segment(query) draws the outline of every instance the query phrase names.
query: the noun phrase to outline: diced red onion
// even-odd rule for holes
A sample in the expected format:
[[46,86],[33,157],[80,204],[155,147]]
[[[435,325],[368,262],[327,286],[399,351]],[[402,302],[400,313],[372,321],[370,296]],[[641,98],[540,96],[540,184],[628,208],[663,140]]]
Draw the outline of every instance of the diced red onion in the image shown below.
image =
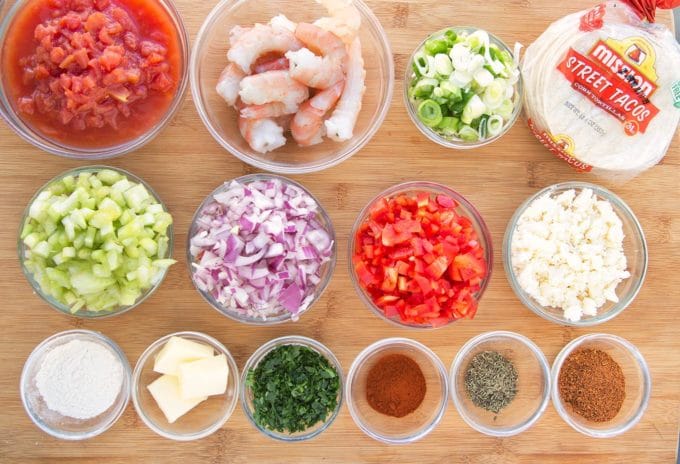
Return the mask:
[[196,231],[190,242],[190,252],[194,260],[192,265],[194,281],[199,289],[210,294],[226,309],[250,317],[264,319],[288,311],[294,320],[313,301],[315,288],[320,284],[324,264],[330,261],[333,251],[333,243],[329,233],[318,221],[319,206],[312,197],[299,188],[276,179],[262,181],[254,181],[245,186],[233,180],[204,208],[195,221]]

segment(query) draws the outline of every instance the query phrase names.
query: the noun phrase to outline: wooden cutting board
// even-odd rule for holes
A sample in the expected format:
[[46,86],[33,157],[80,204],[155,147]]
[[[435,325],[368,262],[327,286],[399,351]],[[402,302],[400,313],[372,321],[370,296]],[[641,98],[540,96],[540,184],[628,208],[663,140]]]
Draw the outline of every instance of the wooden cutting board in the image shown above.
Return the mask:
[[[680,271],[680,204],[677,178],[680,174],[680,141],[677,137],[662,163],[624,186],[614,186],[588,175],[579,175],[537,143],[522,120],[501,140],[485,148],[464,152],[449,151],[427,141],[410,122],[403,104],[401,76],[409,53],[428,33],[450,25],[476,25],[490,30],[508,43],[531,43],[551,22],[571,12],[593,5],[593,0],[521,0],[413,1],[369,0],[392,43],[397,77],[391,110],[380,131],[364,149],[344,164],[317,174],[294,176],[320,198],[332,217],[340,241],[336,273],[325,295],[299,323],[258,329],[233,322],[212,310],[192,288],[184,259],[186,235],[195,207],[222,181],[255,171],[220,148],[201,123],[189,96],[172,124],[153,142],[140,151],[109,162],[145,178],[165,201],[176,219],[175,257],[179,260],[159,290],[145,304],[119,317],[90,322],[60,315],[34,295],[21,272],[16,254],[16,237],[22,212],[35,190],[59,172],[85,164],[44,154],[16,137],[4,124],[0,124],[0,301],[3,316],[0,323],[0,462],[121,462],[228,462],[232,463],[273,462],[375,462],[554,463],[558,462],[669,463],[675,458],[680,408],[680,344],[677,327],[680,292],[675,273]],[[101,331],[121,345],[133,366],[147,345],[167,333],[182,330],[203,331],[221,340],[234,354],[240,369],[253,351],[268,339],[287,334],[302,334],[320,340],[335,352],[346,372],[355,356],[368,344],[387,336],[409,336],[430,346],[448,367],[464,342],[479,333],[500,329],[517,331],[535,340],[551,362],[565,343],[587,332],[600,331],[624,336],[638,346],[652,369],[653,391],[649,409],[640,423],[625,435],[609,440],[589,439],[572,430],[550,407],[537,424],[521,435],[506,439],[489,438],[467,427],[451,404],[438,428],[418,444],[392,448],[369,439],[355,426],[345,406],[330,429],[309,443],[286,444],[267,439],[248,424],[239,406],[227,424],[211,437],[193,443],[176,443],[158,437],[141,422],[131,404],[114,428],[90,441],[75,443],[58,441],[39,431],[26,416],[19,397],[19,376],[26,357],[41,340],[56,332],[77,327]],[[427,180],[445,183],[462,193],[479,208],[492,232],[495,247],[494,274],[476,318],[435,331],[419,332],[401,330],[378,319],[363,306],[350,284],[347,267],[347,238],[357,213],[373,196],[390,185],[407,180]],[[504,278],[500,252],[503,234],[511,214],[526,197],[548,184],[576,179],[598,182],[618,193],[635,211],[647,235],[650,258],[648,278],[636,301],[616,319],[593,329],[563,328],[539,318],[520,304]],[[193,39],[214,1],[176,0]],[[670,14],[659,14],[669,22]]]

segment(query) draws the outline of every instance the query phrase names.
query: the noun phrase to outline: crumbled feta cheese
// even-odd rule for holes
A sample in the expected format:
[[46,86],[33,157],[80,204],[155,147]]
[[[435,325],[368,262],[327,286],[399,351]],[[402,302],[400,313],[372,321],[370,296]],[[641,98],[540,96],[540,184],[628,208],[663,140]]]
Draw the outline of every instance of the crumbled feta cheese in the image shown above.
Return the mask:
[[598,198],[591,189],[576,190],[571,189],[554,196],[548,193],[534,200],[519,218],[511,245],[512,266],[520,286],[541,305],[563,309],[566,320],[578,321],[584,316],[594,316],[607,301],[617,302],[616,287],[623,280],[630,277],[623,248],[624,233],[622,223],[609,202]]

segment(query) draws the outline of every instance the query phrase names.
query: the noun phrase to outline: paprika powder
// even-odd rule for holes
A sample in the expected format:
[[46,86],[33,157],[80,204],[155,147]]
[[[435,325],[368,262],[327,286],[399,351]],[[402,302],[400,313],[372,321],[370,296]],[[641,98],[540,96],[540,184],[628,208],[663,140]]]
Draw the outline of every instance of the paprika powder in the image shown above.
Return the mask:
[[417,362],[404,354],[387,354],[380,358],[370,370],[367,377],[366,394],[369,405],[377,412],[397,418],[403,417],[416,410],[422,402],[426,393],[426,382],[422,371]]

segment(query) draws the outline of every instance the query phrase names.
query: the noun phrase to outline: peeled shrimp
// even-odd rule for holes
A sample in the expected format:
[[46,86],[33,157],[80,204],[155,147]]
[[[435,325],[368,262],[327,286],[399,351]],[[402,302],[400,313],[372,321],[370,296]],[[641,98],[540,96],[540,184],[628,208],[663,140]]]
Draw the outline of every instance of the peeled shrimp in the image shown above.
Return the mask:
[[294,32],[297,24],[289,19],[283,14],[278,14],[280,15],[275,16],[270,20],[268,24],[274,27],[279,27],[287,29],[292,32]]
[[323,17],[314,22],[314,24],[332,33],[339,37],[347,44],[351,44],[356,36],[361,24],[361,17],[359,12],[353,4],[353,0],[316,0],[316,2],[326,8],[331,17]]
[[361,49],[361,44],[359,38],[355,38],[349,49],[349,59],[344,91],[341,96],[334,111],[329,119],[324,122],[328,137],[336,141],[342,141],[349,140],[353,135],[353,130],[362,106],[362,100],[365,89],[365,72]]
[[229,41],[230,47],[234,46],[238,39],[247,32],[248,32],[253,28],[249,27],[244,27],[237,25],[230,30],[229,35]]
[[340,81],[327,89],[319,92],[301,105],[300,109],[295,115],[291,124],[291,132],[293,137],[300,146],[309,146],[321,142],[324,130],[323,118],[327,112],[331,110],[343,93],[344,81]]
[[279,26],[268,26],[259,24],[255,24],[255,26],[240,35],[228,51],[227,56],[229,60],[237,65],[247,74],[251,72],[251,66],[260,56],[270,52],[277,52],[282,54],[290,50],[297,50],[303,47],[302,45],[290,30]]
[[287,107],[283,102],[271,102],[263,105],[252,105],[243,107],[240,112],[240,116],[247,119],[276,118],[286,115],[295,113],[298,109],[298,107]]
[[276,56],[270,57],[266,55],[264,57],[257,60],[252,66],[253,74],[257,74],[262,73],[267,71],[280,70],[288,70],[290,66],[288,58],[284,56]]
[[281,147],[286,144],[286,139],[283,134],[283,128],[273,120],[268,118],[260,119],[251,119],[239,118],[238,123],[240,132],[251,148],[260,153],[266,153]]
[[232,63],[230,63],[222,72],[218,80],[216,88],[217,93],[231,106],[234,106],[239,95],[240,85],[241,80],[245,77],[245,73],[237,66]]
[[274,102],[279,102],[285,105],[288,113],[297,111],[298,106],[309,97],[309,92],[307,86],[297,81],[291,77],[288,71],[278,70],[280,71],[270,71],[245,77],[241,80],[239,96],[245,105],[262,105]]
[[[344,69],[347,62],[347,52],[344,42],[334,34],[311,24],[299,23],[295,31],[295,37],[308,47],[295,51],[286,52],[286,56],[290,63],[290,73],[293,78],[312,88],[325,89],[338,82],[344,78]],[[315,55],[312,50],[317,51],[321,56]]]

